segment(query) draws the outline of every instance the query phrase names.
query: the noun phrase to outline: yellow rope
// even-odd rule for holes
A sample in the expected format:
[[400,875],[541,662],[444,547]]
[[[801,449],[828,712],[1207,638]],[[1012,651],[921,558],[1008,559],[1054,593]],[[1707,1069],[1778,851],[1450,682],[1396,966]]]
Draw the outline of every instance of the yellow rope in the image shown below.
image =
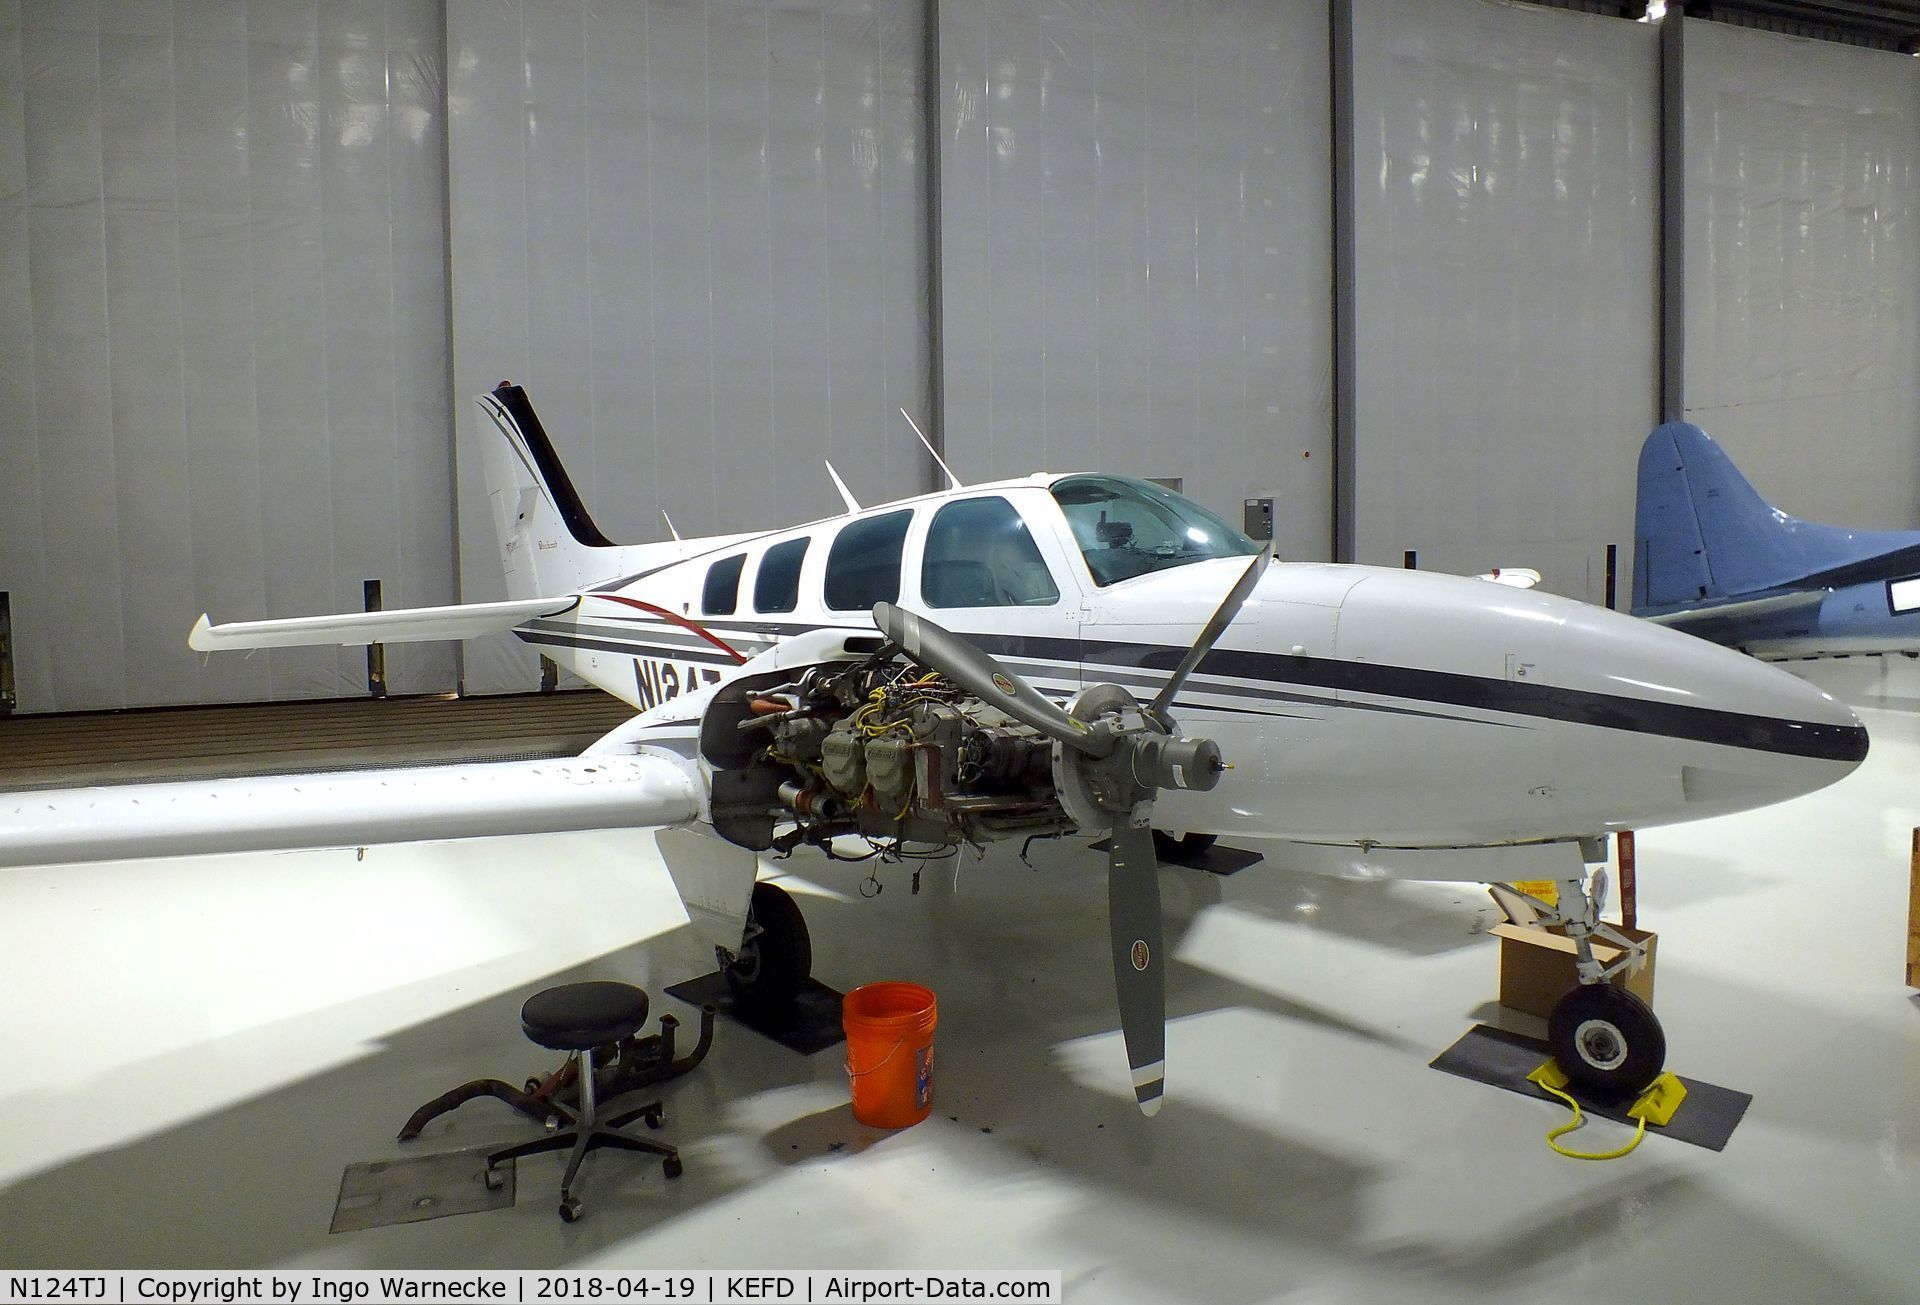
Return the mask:
[[1565,1102],[1573,1111],[1573,1120],[1550,1131],[1546,1136],[1547,1145],[1557,1153],[1567,1157],[1582,1160],[1604,1161],[1621,1158],[1635,1150],[1645,1136],[1647,1120],[1644,1115],[1638,1116],[1638,1126],[1632,1139],[1622,1147],[1609,1152],[1585,1152],[1573,1150],[1560,1144],[1557,1139],[1584,1126],[1585,1120],[1581,1107],[1574,1097],[1549,1083],[1536,1077],[1532,1080],[1545,1091]]

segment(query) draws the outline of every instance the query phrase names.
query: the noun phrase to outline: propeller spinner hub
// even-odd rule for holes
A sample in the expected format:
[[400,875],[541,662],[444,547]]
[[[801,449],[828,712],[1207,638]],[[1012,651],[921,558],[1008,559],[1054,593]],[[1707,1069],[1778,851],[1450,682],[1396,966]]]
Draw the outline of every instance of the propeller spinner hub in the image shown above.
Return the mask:
[[1145,818],[1155,792],[1163,787],[1206,791],[1214,787],[1225,768],[1217,745],[1212,740],[1178,738],[1163,732],[1159,725],[1143,714],[1135,698],[1123,687],[1109,683],[1090,686],[1070,700],[1066,714],[1087,726],[1089,735],[1107,742],[1108,750],[1098,757],[1057,742],[1053,750],[1055,784],[1064,808],[1082,829],[1099,829]]
[[1215,787],[1225,767],[1218,745],[1213,740],[1179,738],[1154,732],[1144,732],[1136,736],[1131,750],[1133,774],[1140,784],[1149,788],[1174,788],[1208,792]]

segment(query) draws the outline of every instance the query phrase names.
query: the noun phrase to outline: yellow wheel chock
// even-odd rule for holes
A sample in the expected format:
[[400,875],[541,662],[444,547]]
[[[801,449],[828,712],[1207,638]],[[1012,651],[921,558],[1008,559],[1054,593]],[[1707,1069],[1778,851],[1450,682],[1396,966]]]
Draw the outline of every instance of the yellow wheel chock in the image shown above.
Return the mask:
[[1600,1161],[1620,1158],[1634,1151],[1644,1138],[1647,1125],[1664,1126],[1669,1124],[1687,1095],[1685,1084],[1673,1072],[1662,1072],[1626,1112],[1638,1125],[1632,1139],[1620,1148],[1605,1152],[1581,1152],[1561,1145],[1557,1139],[1582,1127],[1586,1119],[1577,1100],[1564,1090],[1570,1081],[1554,1060],[1549,1059],[1527,1076],[1528,1080],[1567,1104],[1574,1113],[1571,1121],[1552,1130],[1546,1136],[1547,1145],[1557,1153],[1575,1159]]

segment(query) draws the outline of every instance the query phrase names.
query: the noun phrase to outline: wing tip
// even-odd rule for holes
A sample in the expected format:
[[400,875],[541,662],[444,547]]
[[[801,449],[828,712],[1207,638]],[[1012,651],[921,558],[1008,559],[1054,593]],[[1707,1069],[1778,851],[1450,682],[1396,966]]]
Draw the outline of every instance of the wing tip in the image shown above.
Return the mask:
[[202,652],[212,651],[216,646],[211,636],[212,625],[209,614],[203,612],[190,631],[187,642],[190,649]]

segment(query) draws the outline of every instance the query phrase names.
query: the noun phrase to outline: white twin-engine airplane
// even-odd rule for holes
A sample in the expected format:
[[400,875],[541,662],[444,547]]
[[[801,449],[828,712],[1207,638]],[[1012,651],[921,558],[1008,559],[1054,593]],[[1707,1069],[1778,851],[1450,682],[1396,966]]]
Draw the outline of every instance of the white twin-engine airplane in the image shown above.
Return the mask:
[[[1352,565],[1281,563],[1196,503],[1142,481],[1099,475],[1036,475],[860,508],[798,528],[616,548],[594,527],[521,388],[506,383],[478,400],[502,438],[488,441],[486,470],[512,597],[507,602],[217,625],[202,617],[189,638],[196,650],[451,639],[507,630],[639,711],[577,759],[27,793],[0,802],[0,865],[561,830],[662,825],[660,847],[693,920],[710,931],[742,1000],[778,1001],[807,978],[811,947],[792,899],[755,879],[759,851],[862,839],[888,856],[913,857],[1009,837],[1110,834],[1108,907],[1121,1022],[1138,1102],[1151,1115],[1163,1093],[1164,983],[1156,838],[1284,840],[1290,860],[1337,873],[1493,882],[1552,879],[1561,886],[1556,918],[1577,942],[1582,982],[1549,1021],[1554,1054],[1580,1086],[1602,1094],[1635,1094],[1661,1070],[1665,1039],[1650,1009],[1607,979],[1643,954],[1601,921],[1586,875],[1608,832],[1736,812],[1808,793],[1844,777],[1867,755],[1867,732],[1848,708],[1786,673],[1716,645],[1591,605],[1480,579]],[[1625,948],[1611,967],[1594,957],[1595,935]]]

